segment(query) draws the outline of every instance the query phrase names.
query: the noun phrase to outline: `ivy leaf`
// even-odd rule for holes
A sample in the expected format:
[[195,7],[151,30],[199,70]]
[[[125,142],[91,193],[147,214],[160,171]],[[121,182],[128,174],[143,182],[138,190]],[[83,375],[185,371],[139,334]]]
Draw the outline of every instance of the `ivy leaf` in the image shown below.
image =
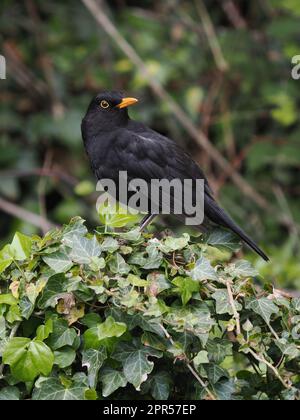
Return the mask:
[[190,236],[186,233],[184,233],[182,237],[177,238],[170,236],[167,237],[164,241],[160,243],[159,248],[162,252],[166,253],[170,253],[185,248],[189,242],[190,238]]
[[210,245],[219,249],[228,251],[229,250],[234,252],[238,250],[240,247],[240,243],[236,235],[235,235],[229,231],[221,229],[216,229],[211,232],[210,233],[206,241]]
[[116,254],[112,256],[108,263],[110,271],[113,273],[117,274],[124,275],[128,274],[131,269],[129,265],[125,262],[124,258],[118,253],[116,253]]
[[90,239],[85,237],[76,235],[77,236],[73,236],[72,243],[72,249],[70,253],[70,258],[75,262],[82,264],[90,264],[92,257],[99,257],[101,253],[101,248],[98,242],[96,237],[94,236]]
[[230,400],[234,400],[233,395],[236,390],[234,382],[232,379],[223,379],[216,383],[213,388],[219,400],[223,400],[227,401]]
[[127,281],[134,286],[141,287],[145,287],[149,285],[149,281],[148,280],[144,280],[142,279],[138,276],[131,274],[129,274],[127,278]]
[[230,341],[216,337],[217,338],[211,339],[209,339],[206,346],[209,356],[210,360],[218,364],[222,363],[226,357],[232,353],[232,344]]
[[79,217],[76,217],[71,220],[71,222],[64,228],[63,233],[63,237],[62,242],[69,247],[72,247],[73,243],[73,240],[74,236],[83,236],[87,233],[87,229],[84,225],[84,220]]
[[119,245],[118,241],[114,238],[109,236],[110,237],[105,238],[101,245],[101,246],[102,251],[105,251],[110,253],[114,253],[115,251],[119,249]]
[[121,387],[125,387],[127,383],[127,381],[123,373],[116,370],[109,368],[107,368],[101,372],[100,380],[102,383],[102,393],[103,397],[107,397]]
[[248,261],[240,260],[233,265],[229,266],[229,270],[231,275],[233,276],[240,277],[253,277],[259,275],[258,271],[254,268],[252,266]]
[[18,301],[12,294],[0,294],[0,304],[12,305],[16,305]]
[[68,323],[64,320],[60,319],[53,322],[53,331],[47,340],[47,344],[54,350],[56,350],[66,346],[70,346],[72,347],[76,346],[77,334],[74,328],[69,328]]
[[127,324],[120,322],[116,322],[113,317],[109,316],[104,322],[100,324],[87,330],[84,334],[84,339],[85,349],[93,348],[94,349],[98,349],[101,344],[102,340],[113,337],[119,337],[124,334],[127,328]]
[[124,375],[128,382],[130,382],[139,392],[141,384],[147,380],[148,374],[152,372],[154,366],[153,362],[148,360],[149,355],[156,357],[161,357],[161,353],[149,347],[136,347],[132,345],[125,343],[121,342],[118,347],[116,351],[112,355],[113,358],[122,362]]
[[29,237],[18,232],[14,235],[14,236],[13,240],[10,246],[10,250],[13,255],[14,260],[24,260],[28,258],[29,258],[31,250],[32,244],[32,239]]
[[66,280],[64,275],[62,274],[55,274],[49,278],[38,302],[38,306],[42,309],[44,309],[50,306],[51,307],[55,307],[59,299],[59,295],[64,292],[65,288],[65,282]]
[[150,284],[148,289],[148,293],[152,296],[156,296],[163,291],[168,289],[171,288],[171,284],[167,279],[165,275],[159,272],[153,272],[147,275],[147,281],[151,283]]
[[62,370],[69,366],[73,363],[76,357],[76,353],[74,349],[71,347],[68,346],[64,347],[59,350],[54,351],[54,364],[59,366]]
[[11,371],[14,377],[22,381],[27,382],[32,381],[40,374],[47,376],[51,372],[54,361],[54,355],[48,346],[43,342],[36,340],[32,341],[28,338],[15,337],[10,340],[5,348],[3,355],[3,363],[10,365]]
[[155,401],[156,400],[167,400],[169,396],[170,390],[171,379],[169,374],[166,372],[160,372],[152,376],[150,383],[151,389],[151,394]]
[[55,378],[49,378],[44,380],[36,386],[34,390],[32,399],[35,400],[84,400],[84,396],[85,392],[88,388],[84,383],[80,382],[71,382],[71,384],[68,384],[68,387],[64,386],[59,379]]
[[0,261],[0,274],[5,271],[6,267],[7,269],[13,261],[13,259],[8,260]]
[[67,253],[63,251],[57,251],[46,257],[43,257],[44,262],[57,273],[63,273],[67,271],[72,267],[73,263]]
[[36,339],[40,341],[43,341],[49,337],[49,336],[53,331],[53,323],[52,319],[48,319],[45,324],[46,325],[40,325],[37,329],[36,335]]
[[195,367],[197,367],[202,364],[206,364],[209,363],[208,354],[208,352],[204,350],[203,350],[199,352],[193,360]]
[[102,224],[108,227],[116,228],[120,228],[133,223],[137,222],[139,219],[139,215],[135,214],[131,214],[119,205],[117,206],[111,206],[104,203],[98,208],[98,212],[99,218]]
[[5,387],[0,390],[0,401],[5,401],[20,400],[20,390],[15,386],[7,386],[9,387]]
[[216,384],[219,380],[219,379],[224,377],[229,378],[228,372],[224,369],[219,366],[220,365],[214,364],[208,364],[210,365],[205,365],[205,369],[207,373],[208,377],[209,380],[211,384]]
[[211,265],[209,261],[209,260],[202,256],[197,261],[195,267],[191,270],[190,275],[192,279],[197,281],[210,280],[215,280],[219,279],[215,271]]
[[[233,315],[233,310],[231,304],[230,304],[228,295],[227,290],[219,290],[212,294],[213,299],[215,299],[216,303],[216,310],[217,314],[224,314],[229,313],[227,314]],[[242,308],[241,304],[239,304],[236,300],[234,303],[237,310],[239,312]]]
[[102,347],[98,350],[96,350],[91,348],[87,350],[84,350],[82,356],[82,366],[87,367],[88,373],[88,379],[90,388],[96,388],[97,383],[98,379],[97,379],[99,371],[104,362],[107,357],[107,353],[105,347]]
[[191,298],[194,292],[198,292],[199,290],[199,283],[195,281],[188,277],[177,277],[171,282],[175,285],[176,285],[181,296],[182,301],[183,305],[187,304]]
[[270,319],[273,314],[278,314],[279,312],[279,308],[270,300],[264,297],[259,299],[254,299],[249,303],[247,304],[246,308],[248,309],[252,309],[253,311],[261,316],[268,325],[270,323]]

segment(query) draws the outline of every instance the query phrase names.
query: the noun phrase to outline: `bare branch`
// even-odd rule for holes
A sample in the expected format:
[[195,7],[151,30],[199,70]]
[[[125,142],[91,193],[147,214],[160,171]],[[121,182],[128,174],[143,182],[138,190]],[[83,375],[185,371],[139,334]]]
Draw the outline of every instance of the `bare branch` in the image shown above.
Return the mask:
[[212,52],[217,68],[222,72],[228,71],[229,66],[225,59],[220,46],[213,24],[210,18],[209,14],[203,1],[201,0],[195,0],[195,4],[201,19],[205,33],[206,33],[208,43]]
[[39,228],[43,231],[48,231],[53,228],[58,227],[48,220],[43,217],[31,212],[4,199],[0,197],[0,210],[13,216],[19,219],[27,222]]
[[231,287],[230,281],[226,281],[227,289],[230,305],[231,305],[235,320],[236,320],[236,326],[237,334],[240,335],[241,333],[240,320],[240,316],[237,310],[236,309],[235,303]]
[[247,24],[246,22],[241,15],[240,12],[237,7],[233,1],[234,0],[220,0],[221,5],[223,9],[226,14],[228,19],[236,29],[243,29],[247,28]]

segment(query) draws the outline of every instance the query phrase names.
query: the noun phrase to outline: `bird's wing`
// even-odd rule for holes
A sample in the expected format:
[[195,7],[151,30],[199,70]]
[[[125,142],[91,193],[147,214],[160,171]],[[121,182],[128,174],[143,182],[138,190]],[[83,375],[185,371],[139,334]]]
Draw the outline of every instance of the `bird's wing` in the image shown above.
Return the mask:
[[133,178],[141,178],[150,183],[152,179],[161,179],[165,178],[171,180],[176,178],[181,180],[188,179],[196,180],[197,179],[203,179],[205,183],[205,193],[213,199],[213,195],[206,178],[199,166],[193,160],[190,156],[186,153],[172,140],[148,128],[136,130],[120,130],[111,152],[113,153],[112,158],[119,162],[124,162],[123,169],[128,171],[128,175]]

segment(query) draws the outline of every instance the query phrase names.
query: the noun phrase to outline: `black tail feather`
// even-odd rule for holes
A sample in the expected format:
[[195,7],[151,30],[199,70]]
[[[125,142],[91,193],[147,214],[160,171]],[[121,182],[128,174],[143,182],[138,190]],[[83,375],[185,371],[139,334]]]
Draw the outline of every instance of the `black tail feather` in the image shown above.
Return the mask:
[[205,207],[205,213],[213,222],[223,226],[230,229],[237,235],[252,249],[266,261],[270,261],[268,257],[259,247],[240,227],[227,215],[223,209],[219,207],[215,201],[209,198],[206,198]]

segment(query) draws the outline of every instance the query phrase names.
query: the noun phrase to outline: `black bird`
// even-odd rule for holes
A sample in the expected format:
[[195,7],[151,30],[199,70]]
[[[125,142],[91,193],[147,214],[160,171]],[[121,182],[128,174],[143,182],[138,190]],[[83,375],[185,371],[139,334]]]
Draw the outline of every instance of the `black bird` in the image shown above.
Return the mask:
[[[138,99],[126,97],[121,92],[107,91],[99,94],[91,101],[81,126],[84,145],[91,164],[92,169],[97,179],[109,178],[118,183],[119,171],[127,171],[128,179],[140,178],[150,184],[151,179],[193,179],[204,179],[205,187],[204,207],[205,219],[212,223],[229,229],[237,235],[251,248],[265,260],[268,261],[268,257],[258,246],[226,213],[216,202],[208,183],[201,169],[186,152],[181,149],[175,142],[153,130],[141,123],[129,118],[127,107],[137,103]],[[141,228],[145,228],[156,215],[149,213],[142,221]]]

